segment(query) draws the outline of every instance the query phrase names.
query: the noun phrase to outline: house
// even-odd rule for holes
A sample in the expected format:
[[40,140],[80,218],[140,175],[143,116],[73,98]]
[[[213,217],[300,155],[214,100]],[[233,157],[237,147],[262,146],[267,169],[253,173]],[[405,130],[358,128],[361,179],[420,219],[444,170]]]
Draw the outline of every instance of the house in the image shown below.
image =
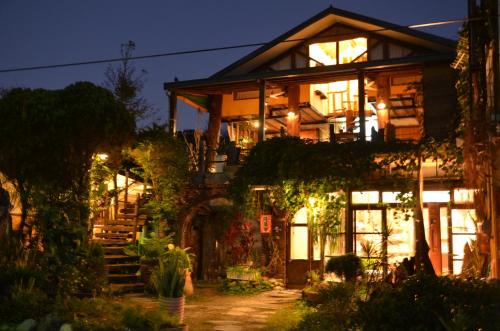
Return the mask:
[[[447,136],[458,113],[454,83],[455,75],[451,64],[454,60],[456,43],[454,41],[339,9],[330,7],[208,78],[165,83],[164,88],[169,96],[171,132],[175,132],[177,101],[181,100],[195,108],[209,113],[207,137],[207,166],[210,172],[215,161],[221,124],[226,123],[230,139],[239,149],[241,159],[255,143],[277,136],[285,135],[338,144],[354,141],[378,142],[401,141],[412,142],[419,141],[424,135],[440,139]],[[473,206],[473,191],[466,189],[460,178],[444,182],[435,162],[428,161],[422,165],[425,179],[423,195],[425,225],[432,263],[438,274],[457,274],[461,272],[465,246],[476,238],[477,227]],[[412,222],[400,222],[394,211],[397,200],[394,190],[374,185],[369,190],[349,192],[349,206],[337,251],[326,253],[330,255],[352,252],[366,257],[363,246],[366,242],[385,242],[389,264],[412,256],[415,237]],[[282,261],[286,261],[282,273],[289,286],[304,283],[306,270],[318,267],[318,252],[309,235],[304,211],[299,211],[291,224],[278,227],[283,233]],[[384,239],[382,228],[392,228],[391,240]]]

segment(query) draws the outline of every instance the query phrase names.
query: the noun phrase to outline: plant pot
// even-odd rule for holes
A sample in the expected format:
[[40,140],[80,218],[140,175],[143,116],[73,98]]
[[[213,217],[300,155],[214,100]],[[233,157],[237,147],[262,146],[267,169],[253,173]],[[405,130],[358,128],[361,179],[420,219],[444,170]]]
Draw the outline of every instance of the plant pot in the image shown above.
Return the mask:
[[159,304],[160,308],[167,310],[168,313],[179,317],[179,322],[182,323],[184,318],[184,314],[185,298],[184,296],[177,298],[172,298],[160,296],[159,299]]

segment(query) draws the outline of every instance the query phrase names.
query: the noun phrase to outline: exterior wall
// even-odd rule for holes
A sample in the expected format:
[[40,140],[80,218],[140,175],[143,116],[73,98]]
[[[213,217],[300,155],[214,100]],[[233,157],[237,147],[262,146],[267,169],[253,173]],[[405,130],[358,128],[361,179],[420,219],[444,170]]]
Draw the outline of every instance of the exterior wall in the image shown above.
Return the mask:
[[428,64],[424,66],[423,75],[424,113],[424,121],[425,133],[431,137],[440,138],[447,137],[457,113],[457,102],[456,93],[454,85],[455,77],[453,70],[447,62],[440,64]]

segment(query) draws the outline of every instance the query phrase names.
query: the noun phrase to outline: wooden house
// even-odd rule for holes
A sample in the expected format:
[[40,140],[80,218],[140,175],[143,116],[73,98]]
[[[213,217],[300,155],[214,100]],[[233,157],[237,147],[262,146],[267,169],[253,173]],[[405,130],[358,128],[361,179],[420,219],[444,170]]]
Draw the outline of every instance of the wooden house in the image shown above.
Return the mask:
[[[455,58],[455,41],[335,8],[330,7],[208,78],[165,83],[164,88],[170,99],[170,129],[175,132],[178,99],[209,114],[207,137],[208,169],[215,160],[221,124],[226,123],[230,140],[239,148],[242,154],[256,143],[275,136],[286,135],[319,141],[338,143],[354,141],[418,141],[424,136],[439,138],[447,137],[458,111],[457,106],[452,63]],[[434,163],[424,164],[425,185],[423,194],[426,229],[431,248],[430,256],[438,274],[460,273],[466,243],[475,238],[477,228],[473,209],[471,205],[473,193],[458,182],[449,185],[437,180],[440,175]],[[363,256],[363,244],[368,241],[383,242],[382,229],[390,226],[393,232],[391,240],[386,241],[389,264],[413,255],[414,235],[412,222],[400,222],[392,207],[396,204],[396,193],[379,186],[367,191],[349,192],[350,206],[338,251],[326,253],[331,255],[352,252]],[[303,211],[299,211],[291,225],[283,227],[286,241],[283,247],[284,277],[289,285],[300,284],[305,280],[304,274],[309,268],[318,266],[319,254],[309,235]]]

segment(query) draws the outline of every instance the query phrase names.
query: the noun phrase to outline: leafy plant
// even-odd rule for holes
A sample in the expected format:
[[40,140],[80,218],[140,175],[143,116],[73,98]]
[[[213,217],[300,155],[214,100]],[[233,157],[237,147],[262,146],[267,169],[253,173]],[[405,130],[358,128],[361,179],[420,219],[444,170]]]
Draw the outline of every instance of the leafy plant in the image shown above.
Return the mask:
[[361,258],[351,253],[349,253],[344,255],[331,257],[328,261],[326,265],[326,272],[332,272],[343,278],[346,281],[350,282],[355,281],[358,276],[362,276],[364,271],[362,262]]
[[160,256],[158,267],[154,270],[150,281],[157,292],[160,296],[174,298],[182,297],[184,289],[186,277],[186,271],[191,268],[190,258],[186,250],[169,244],[168,250]]

